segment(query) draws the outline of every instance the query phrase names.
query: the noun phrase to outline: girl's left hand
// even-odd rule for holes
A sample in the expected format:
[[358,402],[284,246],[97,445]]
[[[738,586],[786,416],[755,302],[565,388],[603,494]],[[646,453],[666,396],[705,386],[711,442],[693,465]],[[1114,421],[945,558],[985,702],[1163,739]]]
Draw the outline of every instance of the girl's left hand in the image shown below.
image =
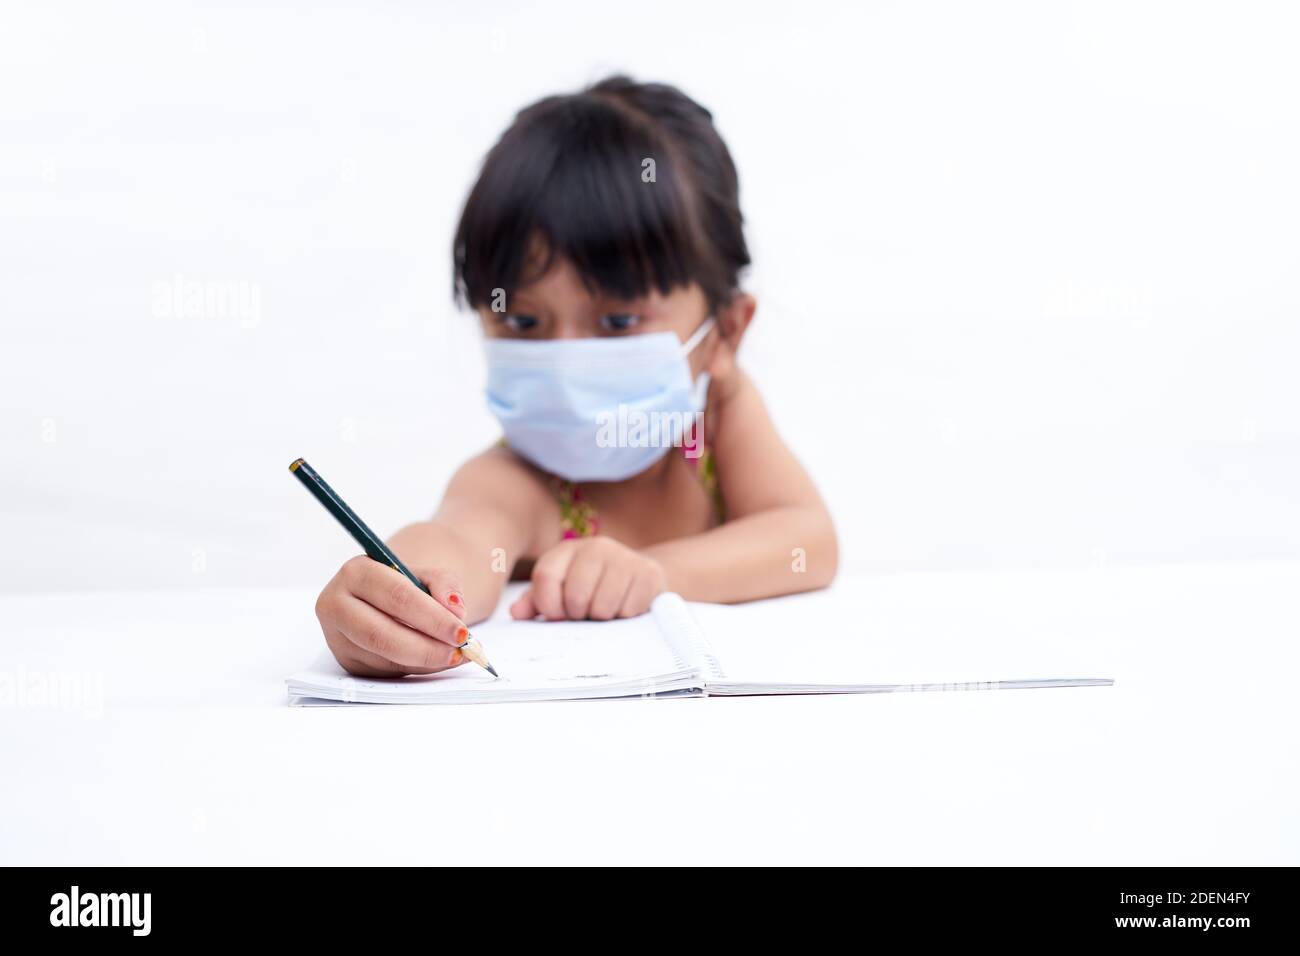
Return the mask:
[[638,616],[647,611],[653,598],[667,589],[667,574],[659,562],[608,537],[595,536],[564,540],[541,555],[534,565],[529,588],[510,608],[514,619],[531,619],[539,615],[549,620],[606,620]]

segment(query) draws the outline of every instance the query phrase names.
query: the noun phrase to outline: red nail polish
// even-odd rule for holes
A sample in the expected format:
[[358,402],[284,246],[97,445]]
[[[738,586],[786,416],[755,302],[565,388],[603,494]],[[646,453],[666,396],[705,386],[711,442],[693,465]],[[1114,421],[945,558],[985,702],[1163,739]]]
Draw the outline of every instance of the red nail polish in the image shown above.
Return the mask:
[[457,592],[451,592],[448,597],[448,603],[455,605],[463,605],[463,600]]
[[469,635],[467,628],[461,626],[456,633],[456,638],[458,642],[463,643],[466,641]]

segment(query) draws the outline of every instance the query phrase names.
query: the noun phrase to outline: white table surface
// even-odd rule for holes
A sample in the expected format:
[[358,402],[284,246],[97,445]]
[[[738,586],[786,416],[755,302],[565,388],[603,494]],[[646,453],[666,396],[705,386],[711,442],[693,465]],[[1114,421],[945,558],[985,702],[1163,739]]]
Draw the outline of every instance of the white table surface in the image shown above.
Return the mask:
[[[972,628],[1013,616],[1107,642],[1116,662],[1113,688],[819,697],[653,700],[472,706],[289,708],[282,681],[320,650],[309,591],[109,592],[0,597],[0,863],[17,864],[729,862],[907,864],[1300,864],[1297,673],[1300,626],[1300,564],[916,576],[910,590],[936,602],[973,601]],[[889,628],[889,613],[872,612],[873,577],[838,583],[861,593],[869,627]],[[82,694],[52,704],[37,695],[55,680]]]

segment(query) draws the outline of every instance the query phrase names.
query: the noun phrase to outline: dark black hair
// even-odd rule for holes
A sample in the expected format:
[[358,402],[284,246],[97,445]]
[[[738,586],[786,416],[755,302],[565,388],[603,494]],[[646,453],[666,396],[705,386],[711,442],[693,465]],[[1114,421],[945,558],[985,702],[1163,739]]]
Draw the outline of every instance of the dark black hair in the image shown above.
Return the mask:
[[[698,282],[713,307],[728,302],[738,286],[740,271],[750,263],[738,198],[738,178],[730,153],[715,129],[710,112],[672,86],[613,76],[575,94],[550,96],[523,109],[488,154],[462,212],[453,245],[455,297],[473,307],[490,304],[496,288],[507,295],[545,274],[557,256],[569,260],[591,290],[626,300]],[[645,159],[654,159],[654,182],[644,181]]]

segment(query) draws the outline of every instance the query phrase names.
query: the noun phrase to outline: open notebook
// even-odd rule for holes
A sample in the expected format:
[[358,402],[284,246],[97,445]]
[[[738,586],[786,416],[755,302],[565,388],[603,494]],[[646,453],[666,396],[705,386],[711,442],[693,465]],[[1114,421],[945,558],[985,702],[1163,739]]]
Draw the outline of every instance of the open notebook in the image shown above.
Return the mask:
[[1081,675],[1102,673],[1094,648],[1061,634],[1044,634],[1024,625],[992,627],[949,606],[957,619],[906,613],[906,607],[877,606],[878,614],[863,613],[863,601],[825,592],[731,606],[688,603],[674,593],[659,595],[647,616],[608,622],[517,622],[499,615],[473,629],[502,677],[497,680],[471,664],[438,674],[388,680],[351,677],[329,657],[287,680],[290,703],[306,706],[335,703],[470,703],[698,695],[870,693],[921,690],[976,690],[1108,685],[1112,679]]

